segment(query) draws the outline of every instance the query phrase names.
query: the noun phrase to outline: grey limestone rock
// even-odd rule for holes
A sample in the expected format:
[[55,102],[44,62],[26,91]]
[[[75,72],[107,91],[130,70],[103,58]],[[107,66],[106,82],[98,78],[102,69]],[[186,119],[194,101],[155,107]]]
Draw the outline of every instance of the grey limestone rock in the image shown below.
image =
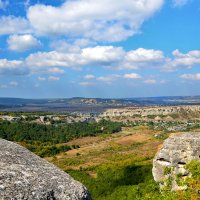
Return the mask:
[[182,185],[183,186],[179,186],[176,181],[177,175],[183,179],[190,175],[190,172],[185,168],[186,164],[190,163],[193,159],[194,160],[200,161],[200,133],[194,132],[190,132],[186,133],[182,133],[175,135],[172,136],[165,140],[162,148],[156,155],[153,161],[153,167],[152,171],[153,175],[155,181],[160,182],[160,184],[161,188],[165,186],[165,182],[170,176],[172,181],[172,185],[171,189],[173,190],[177,190],[186,189],[186,186]]
[[0,139],[0,200],[65,200],[91,200],[90,196],[86,188],[80,183],[76,181],[66,173],[58,169],[58,168],[44,160],[35,155],[26,149],[15,143]]

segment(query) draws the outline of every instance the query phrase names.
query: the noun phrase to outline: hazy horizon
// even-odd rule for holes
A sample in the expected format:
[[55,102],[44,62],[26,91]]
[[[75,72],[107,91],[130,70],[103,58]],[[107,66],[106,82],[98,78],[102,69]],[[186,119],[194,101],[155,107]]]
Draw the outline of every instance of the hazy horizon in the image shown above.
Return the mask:
[[69,99],[78,98],[93,99],[133,99],[148,98],[166,98],[170,97],[172,98],[181,97],[185,98],[183,97],[200,97],[200,95],[181,95],[179,96],[146,96],[130,97],[124,97],[112,98],[102,97],[98,97],[80,96],[64,97],[53,97],[39,98],[35,97],[37,98],[32,98],[18,97],[10,96],[10,97],[8,96],[0,97],[0,99],[3,98],[19,99]]

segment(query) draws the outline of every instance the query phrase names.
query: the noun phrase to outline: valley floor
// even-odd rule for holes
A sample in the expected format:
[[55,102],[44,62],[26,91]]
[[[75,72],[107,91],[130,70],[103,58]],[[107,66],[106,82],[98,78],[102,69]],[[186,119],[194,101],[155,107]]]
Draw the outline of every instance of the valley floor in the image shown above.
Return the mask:
[[105,199],[109,200],[114,199],[126,200],[137,199],[141,199],[141,192],[137,188],[144,184],[151,182],[153,183],[153,187],[158,187],[154,183],[151,173],[152,165],[152,160],[159,147],[162,143],[164,139],[157,139],[157,135],[163,135],[162,131],[151,130],[145,126],[137,126],[135,127],[127,127],[118,133],[93,137],[80,138],[69,142],[68,145],[77,145],[81,148],[74,149],[64,153],[51,157],[46,158],[46,159],[72,175],[76,179],[82,182],[90,191],[93,199]]
[[[75,145],[80,148],[70,150],[64,153],[61,153],[52,157],[47,157],[46,159],[65,171],[84,184],[90,192],[94,200],[135,200],[133,199],[142,200],[152,199],[158,200],[162,199],[166,200],[181,199],[191,199],[192,195],[194,200],[197,198],[196,193],[192,194],[190,192],[188,198],[185,192],[175,193],[167,190],[161,194],[157,183],[153,180],[152,173],[152,161],[158,149],[162,147],[163,140],[169,136],[169,133],[162,131],[150,129],[148,126],[137,126],[133,127],[124,127],[121,132],[113,134],[96,136],[97,137],[87,137],[76,139],[67,143],[68,146]],[[192,131],[200,131],[198,129]]]

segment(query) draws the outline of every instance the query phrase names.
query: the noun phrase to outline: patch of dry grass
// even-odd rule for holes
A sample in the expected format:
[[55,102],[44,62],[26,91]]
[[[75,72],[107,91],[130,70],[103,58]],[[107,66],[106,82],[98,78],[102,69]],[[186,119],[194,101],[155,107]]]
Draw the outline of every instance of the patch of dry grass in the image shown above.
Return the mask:
[[[155,154],[158,148],[162,141],[154,138],[154,134],[158,134],[161,132],[150,130],[144,126],[139,126],[137,127],[129,127],[123,128],[122,132],[116,133],[111,135],[103,136],[90,137],[80,138],[69,142],[68,145],[79,145],[80,148],[71,150],[67,152],[57,155],[53,157],[45,158],[49,161],[52,162],[56,165],[64,170],[67,170],[71,169],[76,170],[85,169],[90,169],[103,164],[111,163],[121,161],[126,161],[132,160],[135,158],[152,158]],[[96,174],[93,170],[89,172],[93,178]]]

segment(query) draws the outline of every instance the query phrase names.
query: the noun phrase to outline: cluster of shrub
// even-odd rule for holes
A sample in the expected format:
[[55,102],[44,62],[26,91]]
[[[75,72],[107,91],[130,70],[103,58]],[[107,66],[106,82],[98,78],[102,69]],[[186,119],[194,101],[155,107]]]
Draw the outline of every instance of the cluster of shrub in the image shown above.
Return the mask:
[[64,152],[68,151],[72,149],[72,147],[67,145],[53,145],[46,143],[38,143],[37,141],[37,144],[24,143],[24,146],[28,149],[41,157],[47,157],[56,155],[62,152]]

